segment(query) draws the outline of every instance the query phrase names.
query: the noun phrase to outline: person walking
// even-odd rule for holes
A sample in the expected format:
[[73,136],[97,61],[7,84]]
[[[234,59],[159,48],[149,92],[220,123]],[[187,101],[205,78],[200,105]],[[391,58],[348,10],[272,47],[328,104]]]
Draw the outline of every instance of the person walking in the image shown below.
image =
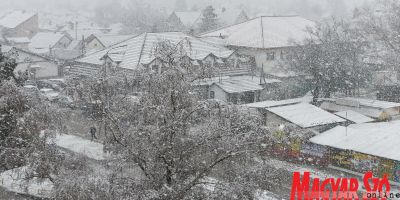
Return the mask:
[[92,142],[94,139],[97,139],[96,134],[96,129],[93,125],[90,129],[91,138]]

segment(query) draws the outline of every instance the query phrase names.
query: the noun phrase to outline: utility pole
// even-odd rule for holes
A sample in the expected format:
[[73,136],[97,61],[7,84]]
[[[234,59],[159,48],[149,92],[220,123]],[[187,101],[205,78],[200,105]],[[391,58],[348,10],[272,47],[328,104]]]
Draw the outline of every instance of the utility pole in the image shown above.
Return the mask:
[[106,115],[107,113],[107,107],[109,106],[108,97],[107,71],[108,63],[107,64],[108,51],[107,53],[104,57],[103,75],[102,79],[103,79],[102,83],[103,89],[103,93],[105,97],[104,102],[102,102],[101,101],[103,110],[102,117],[104,128],[104,132],[105,140],[107,140],[108,139],[107,134],[108,123]]

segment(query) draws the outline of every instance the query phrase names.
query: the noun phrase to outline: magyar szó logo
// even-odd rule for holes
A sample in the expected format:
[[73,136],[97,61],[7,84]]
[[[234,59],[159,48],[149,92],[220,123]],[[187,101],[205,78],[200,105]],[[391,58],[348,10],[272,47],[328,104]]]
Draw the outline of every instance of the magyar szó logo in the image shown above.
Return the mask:
[[[305,171],[302,177],[300,172],[294,172],[291,193],[291,200],[309,200],[314,199],[333,200],[352,199],[356,200],[360,199],[377,200],[393,199],[397,198],[400,199],[400,193],[390,193],[390,186],[388,178],[386,174],[381,178],[373,177],[373,172],[368,172],[364,174],[362,186],[357,178],[327,178],[323,180],[316,178],[310,179],[310,173]],[[362,198],[358,198],[360,194]]]

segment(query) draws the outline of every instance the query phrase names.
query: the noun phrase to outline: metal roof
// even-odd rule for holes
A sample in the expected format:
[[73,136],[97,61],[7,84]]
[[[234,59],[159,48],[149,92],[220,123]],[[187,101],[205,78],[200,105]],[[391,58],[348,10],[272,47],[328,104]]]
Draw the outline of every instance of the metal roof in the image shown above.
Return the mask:
[[[164,33],[145,33],[111,46],[103,50],[95,52],[77,60],[78,62],[98,65],[102,64],[101,58],[107,54],[120,54],[120,63],[119,67],[129,69],[136,69],[141,64],[150,64],[155,58],[154,51],[158,42],[164,41],[168,41],[175,45],[181,43],[188,57],[194,60],[202,60],[211,54],[221,58],[227,58],[235,52],[224,47],[209,43],[207,41],[179,32],[166,32]],[[189,44],[184,43],[183,40],[187,40]]]
[[[252,76],[234,76],[227,79],[221,79],[220,81],[212,83],[219,87],[223,90],[228,93],[239,93],[251,91],[256,91],[264,89],[264,88],[260,82],[260,77]],[[274,83],[278,83],[282,81],[275,79],[274,79],[265,79],[265,84]],[[263,82],[264,84],[264,80],[263,78]]]
[[305,103],[301,103],[297,104],[277,107],[267,108],[267,110],[301,127],[306,128],[323,125],[337,123],[341,122],[345,122],[345,120],[335,115],[321,109],[313,105]]
[[351,150],[362,153],[390,159],[400,161],[399,147],[400,141],[400,121],[396,120],[396,121],[376,123],[372,123],[354,124],[347,127],[338,126],[325,132],[310,139],[310,141],[316,144],[333,147],[338,149]]

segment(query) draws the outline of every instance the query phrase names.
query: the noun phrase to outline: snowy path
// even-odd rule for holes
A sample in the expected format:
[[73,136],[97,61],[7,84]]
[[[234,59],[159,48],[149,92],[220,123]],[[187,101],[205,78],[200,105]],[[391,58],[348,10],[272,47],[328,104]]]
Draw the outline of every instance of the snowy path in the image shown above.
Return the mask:
[[102,160],[106,160],[107,157],[108,159],[108,154],[103,152],[103,144],[96,142],[91,141],[78,136],[62,134],[57,134],[55,141],[56,145],[60,147],[79,154],[87,156],[89,158],[100,161]]

